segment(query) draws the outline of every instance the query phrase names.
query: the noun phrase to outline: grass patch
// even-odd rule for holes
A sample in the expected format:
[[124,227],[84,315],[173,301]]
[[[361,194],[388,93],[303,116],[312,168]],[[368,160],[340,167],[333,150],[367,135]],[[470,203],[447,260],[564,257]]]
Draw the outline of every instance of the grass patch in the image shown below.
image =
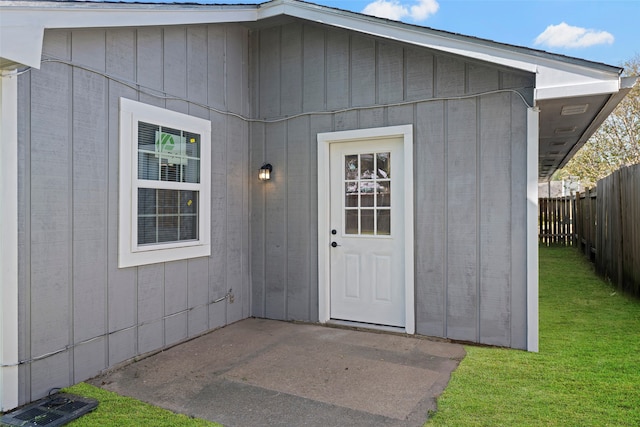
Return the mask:
[[95,398],[99,401],[98,407],[92,412],[68,424],[69,427],[119,427],[123,426],[132,427],[223,427],[219,424],[210,422],[205,420],[193,418],[150,405],[134,399],[121,396],[115,393],[95,387],[85,383],[81,383],[63,390],[63,391],[85,397]]
[[621,294],[595,274],[591,265],[575,249],[540,247],[539,308],[540,346],[538,354],[514,350],[466,346],[467,355],[453,375],[447,388],[438,400],[438,410],[427,426],[640,426],[640,301]]

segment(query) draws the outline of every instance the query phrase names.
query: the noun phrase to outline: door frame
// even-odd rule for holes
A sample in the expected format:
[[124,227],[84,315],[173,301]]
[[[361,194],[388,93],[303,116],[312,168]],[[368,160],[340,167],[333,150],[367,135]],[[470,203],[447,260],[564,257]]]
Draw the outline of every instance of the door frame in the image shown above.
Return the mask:
[[405,313],[405,334],[415,334],[415,292],[414,269],[414,218],[413,201],[414,197],[413,186],[413,124],[322,133],[317,134],[318,150],[318,298],[319,322],[324,323],[330,321],[330,171],[330,148],[332,144],[356,141],[366,139],[383,139],[393,137],[401,137],[403,141],[404,173],[404,219],[404,241]]

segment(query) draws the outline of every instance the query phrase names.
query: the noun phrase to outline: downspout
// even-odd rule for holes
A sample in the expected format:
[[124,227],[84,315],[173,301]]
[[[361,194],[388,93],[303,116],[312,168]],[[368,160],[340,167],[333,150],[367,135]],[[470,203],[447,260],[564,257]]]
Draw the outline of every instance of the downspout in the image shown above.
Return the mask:
[[537,229],[538,207],[538,167],[539,123],[539,110],[536,106],[527,109],[527,195],[526,224],[527,278],[527,351],[538,352],[538,341],[539,335],[538,316],[538,242]]
[[0,140],[2,144],[0,151],[0,198],[2,205],[0,212],[0,411],[5,412],[18,406],[18,243],[18,190],[17,179],[18,175],[17,134],[17,72],[1,70],[0,79]]

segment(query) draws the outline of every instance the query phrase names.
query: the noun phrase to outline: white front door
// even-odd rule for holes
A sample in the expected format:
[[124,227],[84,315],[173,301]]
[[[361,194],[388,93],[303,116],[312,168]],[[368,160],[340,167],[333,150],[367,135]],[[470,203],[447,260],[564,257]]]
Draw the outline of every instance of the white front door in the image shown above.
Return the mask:
[[386,326],[405,327],[405,286],[404,173],[403,136],[355,140],[330,144],[330,246],[329,250],[330,266],[330,319],[360,322]]

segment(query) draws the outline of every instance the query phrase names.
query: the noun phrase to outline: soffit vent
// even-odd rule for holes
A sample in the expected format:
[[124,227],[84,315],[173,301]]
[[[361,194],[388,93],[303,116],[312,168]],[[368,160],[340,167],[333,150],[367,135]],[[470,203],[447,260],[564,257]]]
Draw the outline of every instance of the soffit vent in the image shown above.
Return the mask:
[[554,130],[555,134],[560,135],[572,134],[573,133],[576,131],[577,127],[573,126],[574,127],[557,128]]
[[4,415],[0,419],[1,426],[42,427],[59,427],[75,419],[80,417],[93,410],[98,406],[98,401],[94,399],[82,397],[65,393],[56,393],[19,409],[15,411]]
[[565,116],[582,114],[586,112],[589,106],[589,104],[581,104],[577,105],[566,105],[562,107],[561,111],[561,115]]

